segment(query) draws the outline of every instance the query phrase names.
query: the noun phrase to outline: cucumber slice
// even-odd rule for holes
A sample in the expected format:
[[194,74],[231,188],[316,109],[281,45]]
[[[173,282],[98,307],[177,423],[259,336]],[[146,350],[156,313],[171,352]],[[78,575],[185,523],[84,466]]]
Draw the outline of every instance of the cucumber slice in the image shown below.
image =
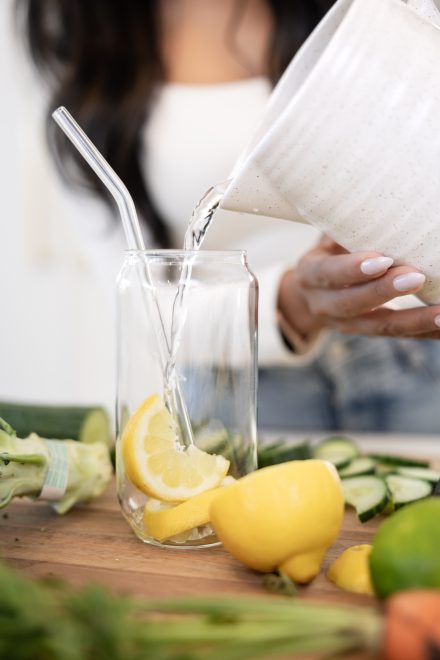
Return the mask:
[[33,432],[44,438],[67,439],[79,440],[82,442],[91,443],[101,440],[110,446],[112,442],[109,417],[103,407],[63,406],[48,406],[0,402],[0,415],[16,432],[19,437],[26,437]]
[[282,442],[278,442],[270,445],[259,447],[258,452],[258,464],[259,468],[295,460],[305,460],[313,457],[313,453],[309,441],[305,441],[298,444],[292,445]]
[[420,467],[429,468],[429,462],[424,460],[414,459],[405,457],[389,455],[383,455],[371,454],[370,457],[375,460],[380,464],[395,467],[405,466],[412,467]]
[[342,478],[358,476],[362,475],[375,474],[376,464],[374,460],[369,457],[359,457],[361,458],[356,458],[349,463],[349,465],[339,470],[339,476]]
[[354,507],[360,521],[365,522],[382,512],[387,506],[390,500],[390,493],[384,480],[379,477],[372,475],[365,475],[354,477],[346,478],[341,481],[346,504]]
[[426,468],[410,467],[399,467],[394,471],[398,474],[404,476],[427,481],[435,485],[440,481],[440,472],[435,470]]
[[401,508],[403,506],[410,503],[430,496],[432,492],[432,484],[427,481],[393,474],[394,475],[388,475],[385,479],[388,487],[391,493],[395,509]]
[[[382,463],[380,461],[376,462],[376,475],[384,477],[395,472],[396,468],[393,466],[388,464]],[[376,459],[371,459],[374,460]]]
[[80,427],[77,439],[81,442],[91,444],[98,442],[104,442],[109,447],[112,443],[109,418],[105,410],[101,407],[97,407],[93,408],[89,408],[85,414]]
[[195,445],[207,453],[222,454],[228,449],[229,442],[230,440],[227,429],[221,424],[202,427],[195,433]]
[[358,446],[350,439],[343,437],[335,436],[325,440],[315,447],[314,454],[315,458],[329,461],[334,464],[337,469],[340,469],[349,465],[353,459],[358,457],[360,453]]

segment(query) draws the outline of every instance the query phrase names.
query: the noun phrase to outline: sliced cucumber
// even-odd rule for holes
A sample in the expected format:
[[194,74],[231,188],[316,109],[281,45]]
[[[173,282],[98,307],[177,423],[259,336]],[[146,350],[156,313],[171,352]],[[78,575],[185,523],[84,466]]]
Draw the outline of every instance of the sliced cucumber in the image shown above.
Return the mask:
[[376,464],[374,460],[369,457],[359,457],[361,458],[356,458],[349,463],[349,465],[339,470],[339,476],[342,478],[351,477],[370,474],[375,474]]
[[395,472],[400,475],[412,478],[424,480],[429,482],[434,485],[440,481],[440,472],[438,471],[427,468],[411,467],[406,467],[404,466],[396,468]]
[[405,457],[389,455],[383,455],[371,454],[370,456],[372,459],[385,466],[398,467],[402,466],[415,467],[420,467],[429,468],[429,462],[424,460],[414,459]]
[[222,454],[228,449],[229,441],[229,437],[227,429],[222,425],[219,424],[212,427],[203,427],[195,433],[195,445],[207,453]]
[[307,440],[298,444],[292,445],[282,442],[278,442],[271,445],[263,446],[259,447],[258,452],[258,464],[259,468],[295,460],[304,460],[312,458],[313,454],[310,443]]
[[393,474],[387,476],[385,479],[391,494],[395,510],[407,504],[430,496],[432,492],[432,484],[424,480]]
[[[395,472],[396,468],[397,467],[387,464],[379,462],[381,461],[376,461],[376,475],[384,477]],[[374,460],[376,459],[371,459]]]
[[358,476],[342,479],[342,487],[346,504],[354,507],[360,521],[365,522],[382,512],[387,506],[390,500],[390,494],[387,485],[383,479],[377,476],[371,475]]
[[92,444],[96,442],[105,442],[109,447],[112,443],[112,439],[109,416],[103,407],[96,407],[94,408],[89,408],[89,411],[85,413],[83,420],[80,427],[77,439],[81,442]]
[[351,439],[343,437],[335,436],[325,440],[315,447],[314,454],[315,458],[329,461],[334,464],[337,469],[343,468],[349,465],[353,459],[358,457],[360,454],[359,448]]

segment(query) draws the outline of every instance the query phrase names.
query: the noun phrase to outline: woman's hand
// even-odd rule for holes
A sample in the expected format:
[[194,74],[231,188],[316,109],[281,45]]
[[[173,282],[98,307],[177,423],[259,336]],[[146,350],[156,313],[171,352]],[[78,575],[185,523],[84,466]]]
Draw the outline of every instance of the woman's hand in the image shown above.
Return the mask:
[[306,253],[299,262],[296,268],[285,273],[280,285],[278,305],[284,320],[305,340],[327,326],[345,333],[384,336],[423,338],[440,338],[440,306],[420,307],[398,310],[387,309],[383,304],[399,296],[416,293],[422,289],[426,277],[411,266],[393,266],[392,259],[375,252],[359,252],[350,254],[329,238],[323,237],[315,248]]

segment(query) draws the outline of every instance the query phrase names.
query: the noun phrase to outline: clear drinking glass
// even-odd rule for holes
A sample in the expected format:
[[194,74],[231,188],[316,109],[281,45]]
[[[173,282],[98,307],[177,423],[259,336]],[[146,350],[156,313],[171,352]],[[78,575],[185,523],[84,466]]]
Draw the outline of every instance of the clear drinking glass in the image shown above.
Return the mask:
[[[131,426],[126,427],[132,415],[147,398],[155,395],[172,410],[174,401],[183,401],[184,405],[177,405],[177,429],[182,428],[182,437],[177,444],[184,451],[184,413],[190,421],[196,447],[211,454],[222,455],[229,461],[228,477],[238,478],[256,469],[256,380],[257,308],[258,288],[256,279],[248,268],[245,253],[238,251],[219,252],[180,250],[159,250],[155,251],[128,251],[118,277],[118,327],[117,444],[116,459],[118,496],[124,516],[140,539],[154,544],[177,547],[206,547],[218,543],[210,524],[204,524],[168,538],[155,538],[144,519],[144,509],[161,510],[178,506],[181,499],[176,502],[163,501],[133,478],[133,459],[141,463],[148,458],[139,450],[135,457],[126,453]],[[172,461],[160,469],[174,470]],[[170,361],[170,352],[174,357],[174,365]]]

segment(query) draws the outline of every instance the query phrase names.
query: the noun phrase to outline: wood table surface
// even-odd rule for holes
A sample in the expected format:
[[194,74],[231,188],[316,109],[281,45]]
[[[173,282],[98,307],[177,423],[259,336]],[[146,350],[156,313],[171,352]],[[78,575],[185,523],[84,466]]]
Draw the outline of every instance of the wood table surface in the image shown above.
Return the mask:
[[[268,594],[263,587],[261,575],[244,567],[220,547],[208,549],[165,549],[145,544],[136,538],[120,513],[113,482],[102,496],[87,505],[77,507],[64,516],[57,515],[48,504],[26,500],[17,500],[0,513],[0,555],[8,564],[16,567],[33,576],[58,576],[75,585],[99,583],[117,591],[148,597],[170,597],[188,595],[251,594],[255,596]],[[359,605],[371,603],[372,598],[347,593],[338,589],[326,579],[325,572],[328,565],[341,551],[353,544],[370,542],[381,521],[380,517],[365,524],[359,523],[352,511],[347,511],[339,538],[328,553],[320,574],[311,585],[300,589],[302,598]],[[371,450],[388,447],[387,453],[399,453],[402,448],[414,455],[430,455],[434,458],[433,465],[439,467],[440,440],[423,438],[424,446],[414,439],[406,438],[405,443],[394,443],[391,450],[386,437],[371,438],[361,438],[361,444]]]

